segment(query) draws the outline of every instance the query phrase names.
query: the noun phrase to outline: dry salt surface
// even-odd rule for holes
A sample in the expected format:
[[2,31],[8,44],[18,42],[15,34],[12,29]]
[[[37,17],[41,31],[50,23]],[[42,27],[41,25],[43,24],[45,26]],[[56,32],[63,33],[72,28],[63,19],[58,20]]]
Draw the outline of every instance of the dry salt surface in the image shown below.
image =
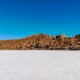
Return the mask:
[[21,51],[15,50],[17,51],[13,50],[14,51],[10,50],[9,51],[7,50],[2,51],[4,50],[0,51],[0,80],[80,80],[80,51],[57,51],[53,50],[53,51],[35,50],[31,50],[33,51],[27,50],[24,51],[20,50]]

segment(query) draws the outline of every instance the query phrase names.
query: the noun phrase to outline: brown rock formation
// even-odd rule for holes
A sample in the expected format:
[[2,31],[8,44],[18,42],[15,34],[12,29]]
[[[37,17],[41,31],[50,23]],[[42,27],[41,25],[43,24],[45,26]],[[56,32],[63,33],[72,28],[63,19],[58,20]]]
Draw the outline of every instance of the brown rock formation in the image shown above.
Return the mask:
[[80,34],[73,37],[71,37],[69,38],[64,35],[51,36],[44,34],[40,33],[40,34],[29,36],[25,38],[14,40],[1,40],[0,43],[0,49],[3,50],[80,50]]

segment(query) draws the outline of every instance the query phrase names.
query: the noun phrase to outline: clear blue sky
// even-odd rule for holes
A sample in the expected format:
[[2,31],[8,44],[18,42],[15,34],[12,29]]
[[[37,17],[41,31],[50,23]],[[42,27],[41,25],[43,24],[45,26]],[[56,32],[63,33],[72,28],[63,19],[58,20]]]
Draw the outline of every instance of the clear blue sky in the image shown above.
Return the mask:
[[0,39],[11,39],[25,37],[29,35],[40,33],[51,34],[49,35],[63,34],[67,34],[65,35],[70,36],[80,33],[80,0],[0,0]]

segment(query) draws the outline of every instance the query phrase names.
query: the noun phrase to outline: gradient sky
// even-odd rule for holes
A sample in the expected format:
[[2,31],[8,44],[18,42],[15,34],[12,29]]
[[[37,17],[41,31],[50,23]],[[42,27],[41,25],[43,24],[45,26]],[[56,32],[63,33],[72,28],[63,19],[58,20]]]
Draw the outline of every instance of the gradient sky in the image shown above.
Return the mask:
[[29,35],[40,33],[43,33],[53,35],[60,34],[64,34],[68,36],[72,36],[76,34],[79,34],[80,32],[80,0],[0,0],[0,39],[11,39],[25,37]]

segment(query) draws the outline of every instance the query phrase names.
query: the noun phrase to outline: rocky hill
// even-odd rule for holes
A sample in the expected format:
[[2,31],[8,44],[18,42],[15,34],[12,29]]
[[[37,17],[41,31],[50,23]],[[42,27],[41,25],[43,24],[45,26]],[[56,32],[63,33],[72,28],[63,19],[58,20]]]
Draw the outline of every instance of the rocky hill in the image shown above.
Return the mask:
[[29,36],[25,38],[13,40],[0,40],[0,49],[3,50],[80,50],[80,34],[76,35],[73,37],[67,37],[64,35],[60,35],[52,36],[40,33],[40,34]]

